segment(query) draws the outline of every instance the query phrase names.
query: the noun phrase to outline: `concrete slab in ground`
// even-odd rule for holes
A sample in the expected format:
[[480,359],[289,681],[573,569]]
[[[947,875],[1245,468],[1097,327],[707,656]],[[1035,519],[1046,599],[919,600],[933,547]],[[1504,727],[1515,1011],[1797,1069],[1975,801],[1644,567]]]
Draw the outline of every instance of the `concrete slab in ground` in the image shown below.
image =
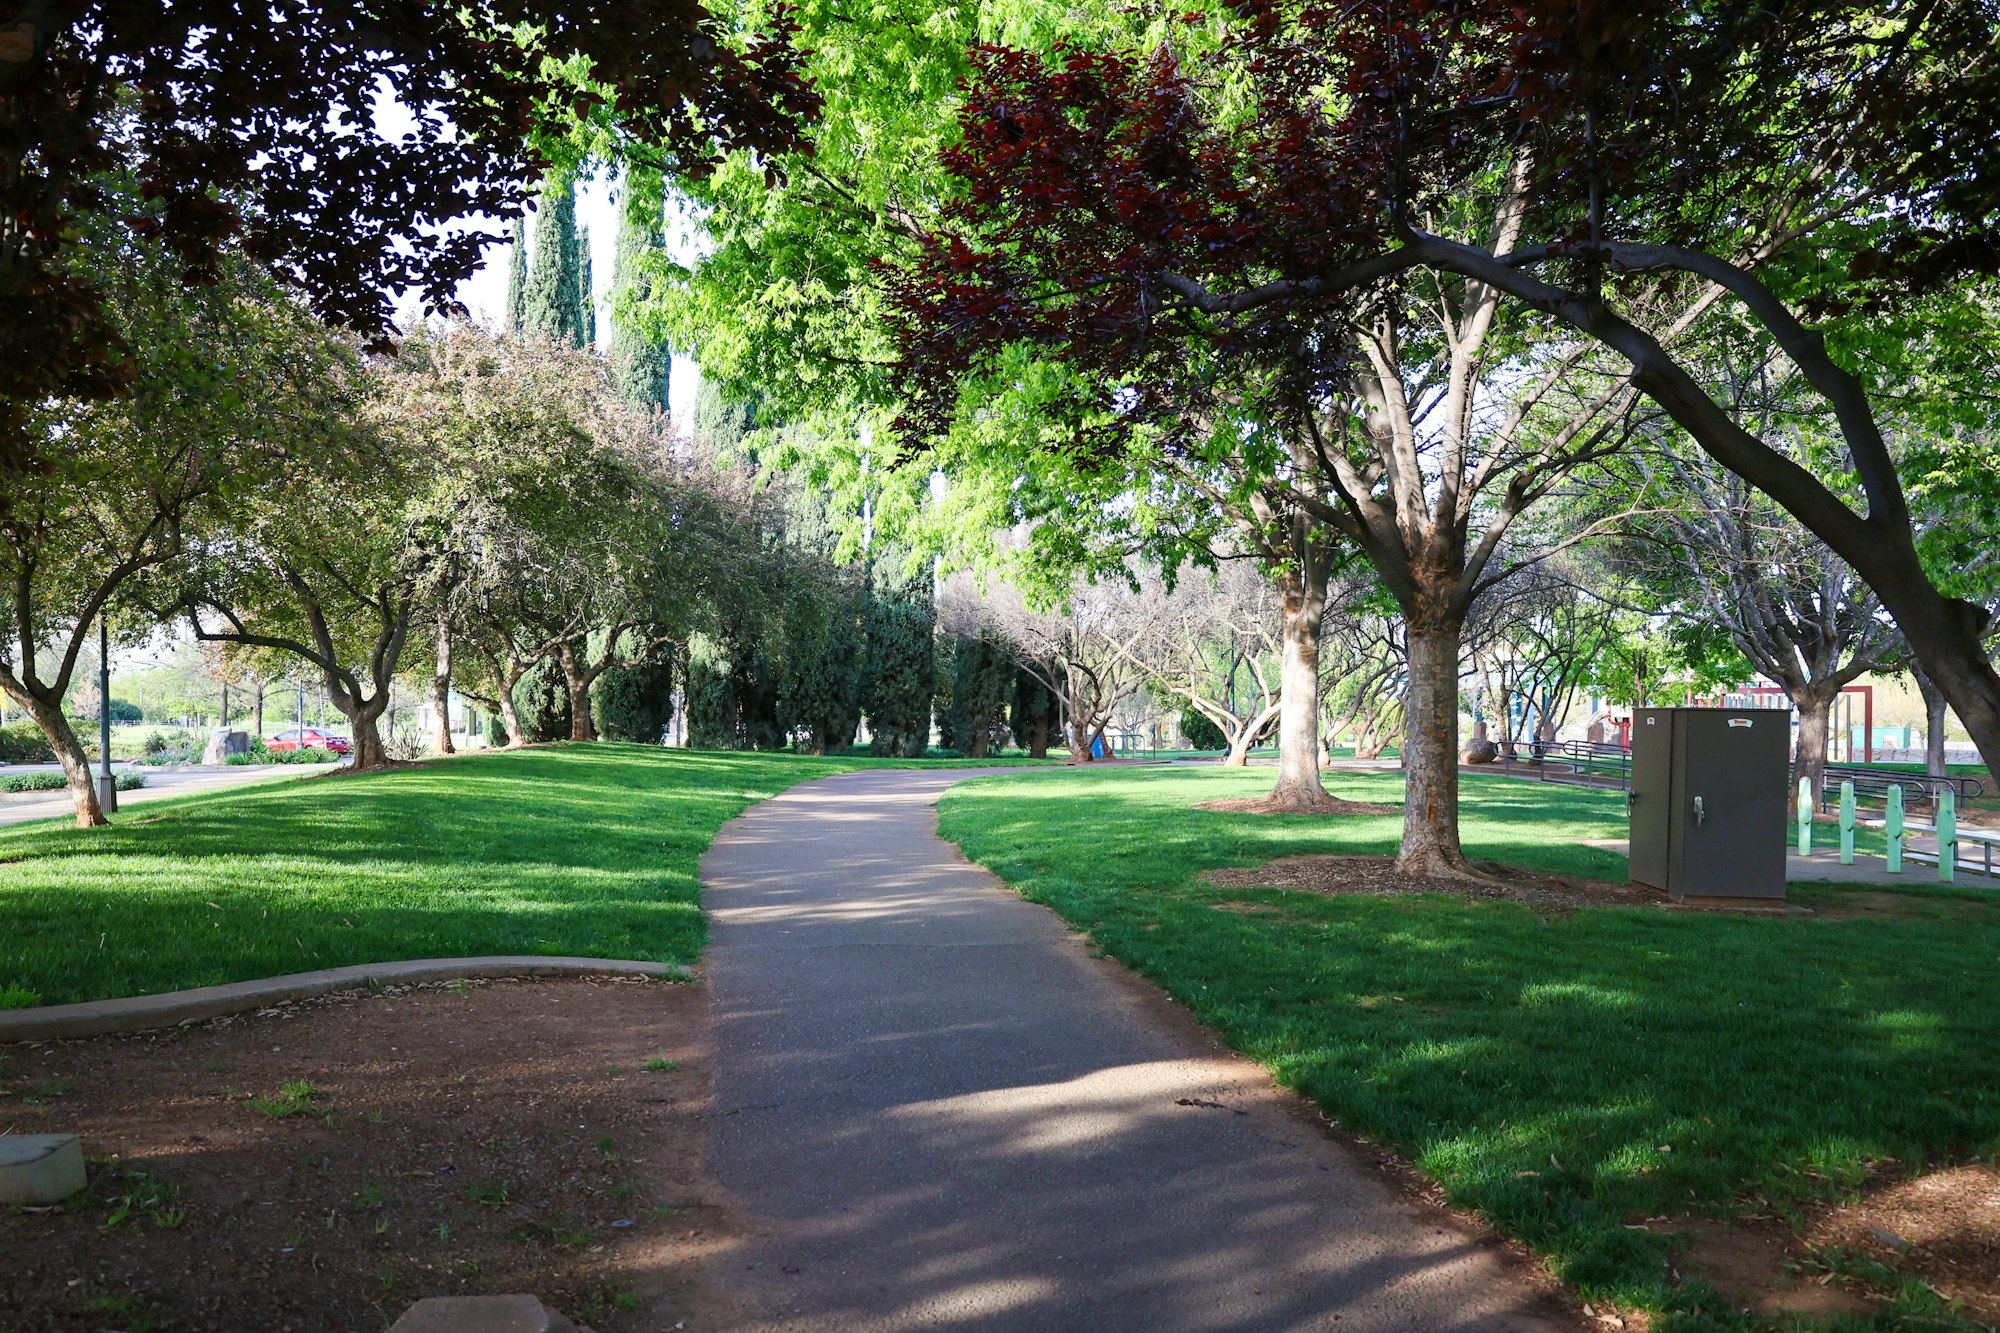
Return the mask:
[[[1854,864],[1842,865],[1837,851],[1817,846],[1811,854],[1802,856],[1794,850],[1787,854],[1787,882],[1825,882],[1875,884],[1888,886],[1939,883],[1935,863],[1906,860],[1901,874],[1889,874],[1881,857],[1857,854]],[[1955,882],[1961,886],[2000,888],[2000,876],[1988,877],[1977,866],[1959,862]],[[1585,845],[1627,855],[1629,841],[1623,838],[1577,840]],[[1935,855],[1935,839],[1924,841],[1911,837],[1906,844],[1907,849]]]
[[55,1203],[83,1189],[86,1183],[85,1162],[78,1137],[73,1134],[0,1135],[0,1204],[41,1206]]
[[738,1328],[1212,1330],[1317,1329],[1451,1333],[1569,1329],[1572,1320],[1501,1247],[1401,1197],[1372,1165],[1327,1134],[1315,1115],[1146,984],[1086,949],[1057,916],[1018,897],[936,837],[932,803],[967,772],[870,771],[804,784],[726,825],[702,863],[713,937],[707,957],[718,1050],[712,1162],[752,1232],[716,1276],[741,1293],[747,1316]]
[[547,1309],[539,1299],[529,1295],[502,1295],[498,1296],[436,1297],[417,1301],[390,1328],[389,1333],[579,1333],[575,1324],[562,1315]]

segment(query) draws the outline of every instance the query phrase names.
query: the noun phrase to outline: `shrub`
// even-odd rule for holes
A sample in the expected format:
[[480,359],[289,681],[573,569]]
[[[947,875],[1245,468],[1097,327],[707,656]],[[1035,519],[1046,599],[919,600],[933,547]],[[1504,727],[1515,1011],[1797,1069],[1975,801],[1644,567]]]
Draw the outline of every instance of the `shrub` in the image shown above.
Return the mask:
[[53,762],[55,757],[53,750],[39,727],[32,721],[25,720],[0,728],[0,764],[25,764]]
[[142,742],[142,754],[149,756],[162,753],[171,748],[171,742],[163,735],[158,730],[149,732]]
[[1220,727],[1208,716],[1191,706],[1184,710],[1179,720],[1180,732],[1192,749],[1203,751],[1228,749],[1227,737]]
[[[67,787],[67,780],[61,771],[43,771],[9,775],[0,779],[0,792],[16,793],[59,790]],[[114,774],[114,787],[118,790],[130,790],[145,786],[145,774],[125,771]]]

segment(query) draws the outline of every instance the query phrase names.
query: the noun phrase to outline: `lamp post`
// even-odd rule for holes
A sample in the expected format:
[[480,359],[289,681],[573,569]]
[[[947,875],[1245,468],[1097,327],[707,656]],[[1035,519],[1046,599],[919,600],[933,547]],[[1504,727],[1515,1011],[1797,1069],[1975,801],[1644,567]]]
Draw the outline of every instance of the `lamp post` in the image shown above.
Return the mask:
[[100,612],[100,773],[97,780],[97,792],[100,809],[107,814],[117,811],[117,791],[111,767],[108,635],[108,613]]

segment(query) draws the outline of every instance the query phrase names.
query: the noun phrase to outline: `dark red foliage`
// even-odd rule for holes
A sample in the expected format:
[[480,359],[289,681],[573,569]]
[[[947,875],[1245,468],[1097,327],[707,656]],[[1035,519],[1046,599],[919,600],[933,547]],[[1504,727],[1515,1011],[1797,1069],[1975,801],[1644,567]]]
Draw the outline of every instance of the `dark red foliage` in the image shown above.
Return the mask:
[[[1593,300],[1614,244],[1674,245],[1736,257],[1761,229],[1803,228],[1779,250],[1807,248],[1852,301],[1849,269],[1869,279],[1860,299],[1885,300],[1972,272],[2000,272],[2000,75],[1993,46],[2000,0],[1863,3],[1839,0],[1374,0],[1337,4],[1240,0],[1225,50],[1191,65],[1177,52],[979,50],[949,168],[963,189],[917,263],[893,283],[912,435],[947,427],[961,378],[1013,342],[1036,345],[1119,393],[1128,419],[1186,417],[1225,367],[1232,394],[1259,382],[1295,403],[1320,400],[1339,371],[1339,327],[1405,269],[1440,260],[1420,246],[1461,197],[1494,198],[1509,163],[1524,154],[1530,173],[1524,240],[1509,262]],[[1246,114],[1227,122],[1202,83],[1233,73],[1254,98]],[[1811,226],[1823,207],[1840,227]]]
[[[55,392],[94,393],[116,389],[122,360],[91,289],[63,275],[59,255],[75,214],[105,204],[91,182],[113,171],[138,179],[151,205],[134,225],[179,253],[196,280],[211,272],[219,246],[236,243],[308,292],[322,316],[372,334],[386,327],[392,291],[414,288],[441,306],[498,235],[439,229],[473,214],[515,216],[544,166],[531,158],[526,139],[536,117],[608,111],[624,137],[685,171],[698,171],[726,148],[788,149],[818,100],[800,73],[787,17],[742,52],[726,49],[713,18],[694,0],[471,0],[465,4],[402,0],[339,4],[323,0],[0,0],[0,412],[0,463],[24,402]],[[543,73],[543,58],[585,56],[611,105]],[[373,112],[385,89],[416,121],[401,139],[378,131]],[[515,26],[541,31],[530,46],[500,35]]]

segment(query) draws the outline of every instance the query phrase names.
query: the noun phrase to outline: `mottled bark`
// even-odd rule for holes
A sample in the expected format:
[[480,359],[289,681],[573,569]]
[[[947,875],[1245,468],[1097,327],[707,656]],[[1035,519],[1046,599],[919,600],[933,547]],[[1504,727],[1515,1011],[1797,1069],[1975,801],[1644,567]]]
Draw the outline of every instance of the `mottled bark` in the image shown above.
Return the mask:
[[1409,671],[1402,761],[1406,779],[1405,822],[1397,868],[1408,874],[1460,874],[1468,869],[1460,843],[1458,800],[1459,778],[1458,730],[1460,621],[1448,615],[1409,623],[1406,636]]
[[1286,804],[1308,807],[1327,801],[1318,766],[1320,630],[1325,609],[1324,579],[1290,574],[1282,581],[1283,630],[1280,671],[1279,732],[1279,775],[1270,799]]

